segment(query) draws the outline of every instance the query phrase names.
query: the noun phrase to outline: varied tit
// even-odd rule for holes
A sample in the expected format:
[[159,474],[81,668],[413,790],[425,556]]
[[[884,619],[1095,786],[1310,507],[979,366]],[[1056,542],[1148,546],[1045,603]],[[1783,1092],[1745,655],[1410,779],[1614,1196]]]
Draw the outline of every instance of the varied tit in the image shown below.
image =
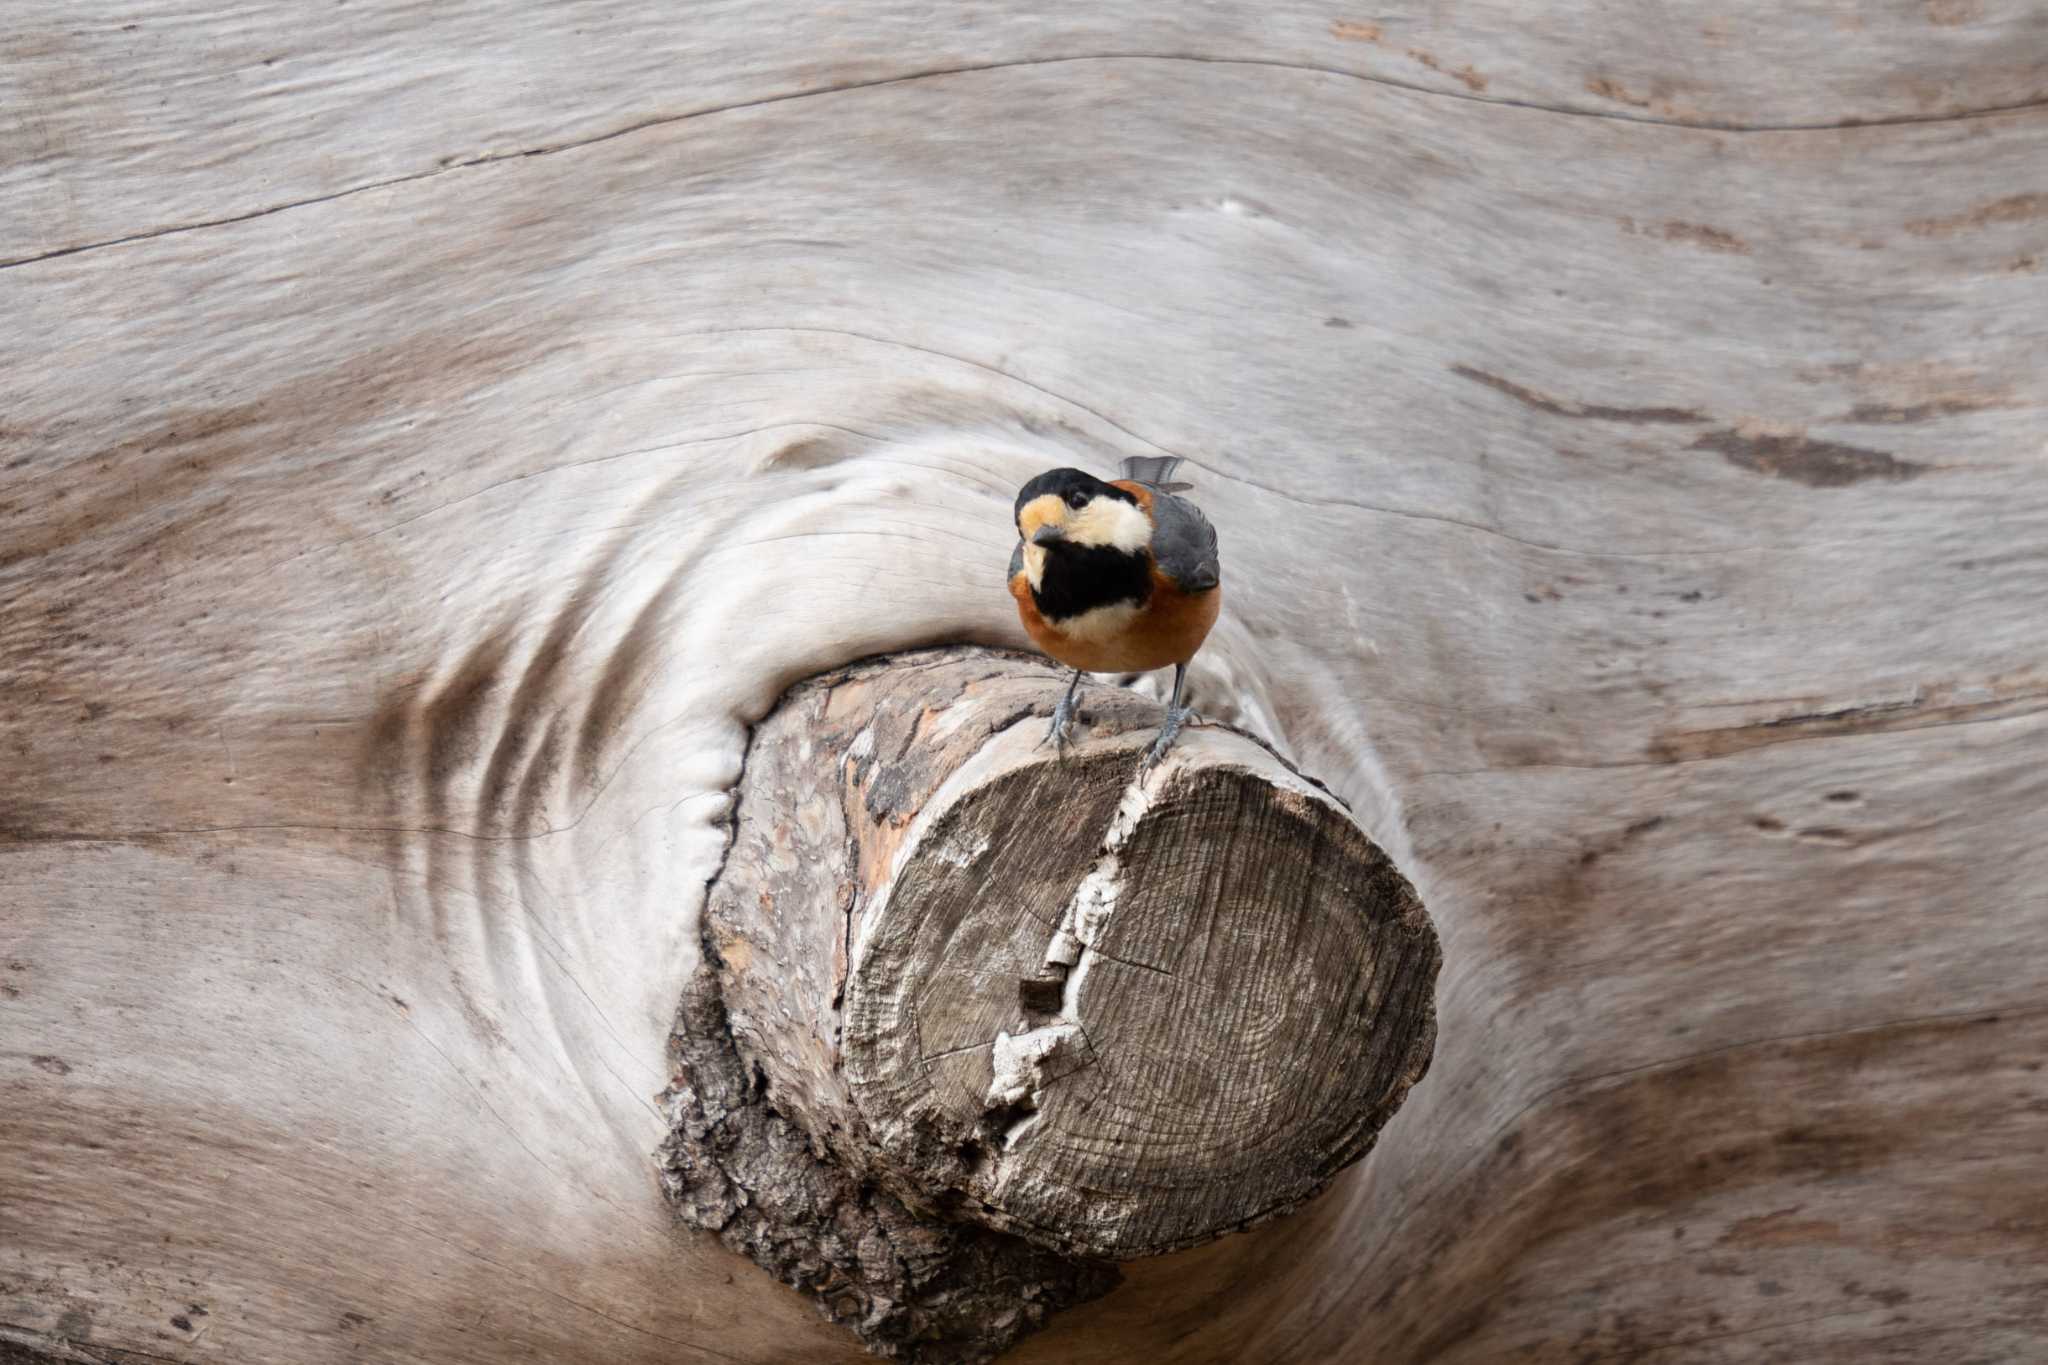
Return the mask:
[[1169,749],[1190,710],[1182,703],[1188,664],[1217,620],[1221,595],[1216,532],[1198,508],[1176,494],[1190,485],[1169,483],[1179,457],[1125,459],[1120,480],[1108,483],[1073,467],[1055,469],[1035,477],[1018,493],[1013,513],[1020,540],[1010,559],[1009,585],[1025,629],[1038,649],[1076,670],[1046,737],[1063,749],[1083,672],[1139,672],[1175,665],[1175,677],[1166,719],[1145,763],[1148,768]]

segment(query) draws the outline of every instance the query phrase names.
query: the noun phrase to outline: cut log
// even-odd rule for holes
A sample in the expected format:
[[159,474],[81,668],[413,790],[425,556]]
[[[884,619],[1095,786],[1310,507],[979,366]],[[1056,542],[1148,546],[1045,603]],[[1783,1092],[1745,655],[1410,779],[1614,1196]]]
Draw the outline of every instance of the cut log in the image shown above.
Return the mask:
[[[1191,729],[1156,768],[1139,768],[1160,716],[1156,704],[1116,688],[1093,688],[1066,754],[1042,741],[1065,679],[1038,659],[984,650],[948,650],[868,662],[798,686],[753,735],[731,852],[709,899],[705,963],[676,1043],[684,1079],[671,1094],[671,1170],[681,1206],[858,1327],[875,1317],[875,1294],[903,1303],[896,1259],[865,1248],[836,1274],[787,1263],[778,1246],[811,1243],[847,1204],[847,1181],[930,1223],[990,1228],[1015,1250],[986,1255],[1008,1278],[1035,1278],[1034,1303],[1053,1307],[1108,1287],[1096,1265],[1189,1247],[1296,1207],[1364,1153],[1430,1060],[1439,945],[1413,888],[1332,797],[1250,736],[1216,726]],[[788,1168],[791,1131],[833,1171],[830,1200],[803,1199],[822,1177]],[[712,1114],[760,1100],[783,1122],[718,1126]],[[720,997],[737,1067],[718,1056],[710,994]],[[801,1232],[760,1226],[768,1205],[811,1225]],[[750,1214],[735,1229],[733,1185],[750,1190]],[[886,1284],[862,1286],[879,1260]],[[954,1271],[943,1311],[961,1291]]]

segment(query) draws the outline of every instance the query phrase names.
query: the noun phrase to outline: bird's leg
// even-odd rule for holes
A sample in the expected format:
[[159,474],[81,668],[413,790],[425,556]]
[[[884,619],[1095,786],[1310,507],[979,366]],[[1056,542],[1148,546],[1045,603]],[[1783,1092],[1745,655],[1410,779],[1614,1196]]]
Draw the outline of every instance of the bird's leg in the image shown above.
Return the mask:
[[1083,673],[1081,669],[1076,668],[1068,690],[1054,712],[1049,730],[1037,747],[1042,747],[1047,742],[1054,742],[1058,753],[1062,755],[1076,707],[1076,699]]
[[1172,695],[1162,727],[1142,766],[1148,770],[1161,759],[1174,742],[1191,711],[1183,702],[1187,664],[1177,664]]

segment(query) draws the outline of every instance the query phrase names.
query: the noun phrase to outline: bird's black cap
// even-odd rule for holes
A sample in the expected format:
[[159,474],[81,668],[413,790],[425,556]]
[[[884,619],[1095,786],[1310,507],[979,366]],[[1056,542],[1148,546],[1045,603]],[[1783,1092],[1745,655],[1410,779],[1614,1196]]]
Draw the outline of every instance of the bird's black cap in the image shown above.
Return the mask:
[[1136,504],[1137,500],[1131,493],[1077,468],[1061,467],[1044,472],[1026,483],[1019,492],[1013,505],[1013,521],[1020,517],[1023,507],[1037,497],[1052,493],[1067,502],[1074,493],[1083,493],[1087,499],[1105,495]]

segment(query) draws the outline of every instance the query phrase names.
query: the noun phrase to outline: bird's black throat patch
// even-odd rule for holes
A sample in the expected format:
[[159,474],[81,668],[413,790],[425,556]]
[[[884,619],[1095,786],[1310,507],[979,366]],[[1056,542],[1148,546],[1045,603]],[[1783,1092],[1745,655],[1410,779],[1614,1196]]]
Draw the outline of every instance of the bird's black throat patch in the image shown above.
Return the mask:
[[1040,585],[1032,590],[1033,601],[1041,615],[1051,621],[1069,619],[1094,609],[1126,602],[1142,607],[1149,599],[1152,589],[1151,559],[1147,553],[1129,553],[1110,546],[1090,546],[1061,541],[1048,547]]

